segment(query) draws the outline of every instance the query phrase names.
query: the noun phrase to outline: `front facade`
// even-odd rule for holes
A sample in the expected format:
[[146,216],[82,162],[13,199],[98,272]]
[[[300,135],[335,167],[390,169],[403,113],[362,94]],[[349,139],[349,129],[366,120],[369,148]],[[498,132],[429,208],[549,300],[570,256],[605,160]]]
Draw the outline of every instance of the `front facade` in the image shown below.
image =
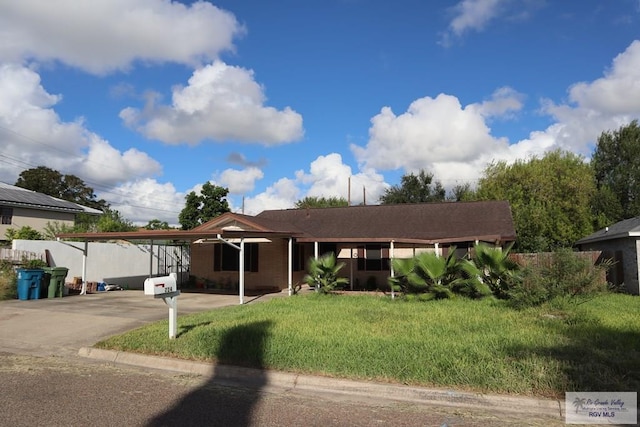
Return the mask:
[[617,286],[623,286],[627,292],[636,295],[640,295],[640,281],[639,277],[640,271],[640,217],[624,220],[596,232],[578,241],[576,245],[580,251],[602,251],[601,258],[611,260],[614,264],[608,273],[607,281]]
[[[483,242],[498,246],[514,241],[516,236],[509,204],[501,201],[361,206],[317,209],[296,209],[265,211],[255,217],[230,213],[222,215],[195,229],[193,233],[209,233],[220,230],[218,238],[194,240],[191,246],[191,274],[202,287],[221,289],[237,289],[241,279],[246,290],[286,289],[290,285],[302,283],[308,260],[332,251],[345,266],[340,274],[348,279],[350,288],[356,290],[386,289],[389,276],[393,274],[390,261],[394,258],[410,258],[421,252],[434,252],[445,256],[454,247],[460,257],[472,250],[476,243]],[[239,273],[242,260],[243,278]],[[244,256],[240,261],[240,245]]]
[[30,227],[39,232],[43,232],[49,223],[57,223],[64,226],[74,226],[75,214],[84,213],[96,215],[101,214],[101,211],[78,205],[78,204],[55,198],[50,196],[0,182],[0,241],[4,238],[8,229],[19,229],[26,226]]

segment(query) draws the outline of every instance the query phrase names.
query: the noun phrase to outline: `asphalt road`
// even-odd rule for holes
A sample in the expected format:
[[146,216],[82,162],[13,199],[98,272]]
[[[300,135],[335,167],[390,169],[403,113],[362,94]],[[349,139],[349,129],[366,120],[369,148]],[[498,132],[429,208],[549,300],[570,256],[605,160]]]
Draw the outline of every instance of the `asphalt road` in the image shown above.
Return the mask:
[[523,420],[522,417],[449,407],[436,407],[409,403],[367,399],[353,396],[319,395],[281,390],[268,390],[258,384],[249,388],[223,386],[214,378],[101,363],[78,357],[42,357],[0,353],[0,394],[3,398],[0,414],[0,425],[5,426],[172,426],[368,426],[496,426],[564,426],[560,421],[545,417],[535,420]]

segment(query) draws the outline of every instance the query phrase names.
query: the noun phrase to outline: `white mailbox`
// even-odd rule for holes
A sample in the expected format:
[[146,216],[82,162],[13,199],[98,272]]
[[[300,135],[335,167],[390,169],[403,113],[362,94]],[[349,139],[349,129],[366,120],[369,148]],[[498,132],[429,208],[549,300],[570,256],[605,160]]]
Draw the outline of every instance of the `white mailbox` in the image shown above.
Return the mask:
[[144,282],[144,295],[159,295],[176,292],[177,291],[176,278],[177,277],[175,273],[172,273],[168,276],[163,276],[159,277],[147,278]]

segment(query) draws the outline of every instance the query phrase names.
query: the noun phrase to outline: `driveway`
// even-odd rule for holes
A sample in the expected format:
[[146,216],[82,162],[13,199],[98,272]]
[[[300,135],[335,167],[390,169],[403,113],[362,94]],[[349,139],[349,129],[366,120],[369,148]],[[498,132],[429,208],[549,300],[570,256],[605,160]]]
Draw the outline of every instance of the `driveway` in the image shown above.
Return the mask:
[[[118,334],[157,320],[168,319],[168,307],[163,300],[144,295],[143,291],[128,290],[103,292],[93,294],[68,296],[61,298],[0,301],[0,347],[3,351],[38,356],[77,356],[79,348],[88,347],[109,336]],[[214,308],[239,304],[239,295],[225,295],[183,292],[177,299],[178,325],[181,315],[209,310]],[[275,294],[269,294],[259,297],[245,296],[245,305],[276,297],[287,296],[287,291]]]

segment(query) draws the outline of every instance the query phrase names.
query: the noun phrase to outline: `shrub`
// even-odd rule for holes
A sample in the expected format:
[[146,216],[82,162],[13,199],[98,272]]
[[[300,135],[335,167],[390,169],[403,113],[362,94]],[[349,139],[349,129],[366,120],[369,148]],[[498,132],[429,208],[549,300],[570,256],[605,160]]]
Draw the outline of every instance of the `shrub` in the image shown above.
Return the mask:
[[17,279],[16,274],[11,264],[5,261],[0,261],[0,300],[4,300],[17,298]]
[[479,280],[480,274],[475,265],[469,261],[456,258],[455,247],[450,249],[449,255],[445,257],[432,253],[423,253],[409,259],[393,259],[393,266],[398,276],[389,279],[389,283],[394,289],[402,292],[406,295],[421,294],[419,300],[440,299],[451,298],[458,294],[474,298],[490,295],[491,291],[488,286]]
[[318,258],[310,258],[308,274],[303,279],[305,283],[314,288],[319,292],[324,293],[329,293],[338,288],[345,286],[349,283],[347,278],[342,277],[338,277],[338,272],[346,265],[343,263],[337,263],[336,256],[332,253],[327,253]]
[[608,289],[604,274],[611,265],[609,261],[594,266],[590,260],[579,256],[570,249],[560,249],[551,254],[549,262],[529,266],[524,269],[522,280],[516,283],[509,292],[510,304],[515,307],[525,307],[538,305],[560,297],[572,300],[591,297]]
[[509,251],[513,245],[510,245],[505,248],[495,248],[483,243],[479,243],[475,245],[475,253],[473,261],[477,268],[481,282],[489,286],[494,296],[501,299],[506,299],[509,295],[509,291],[519,279],[520,271],[520,267],[516,262],[509,258]]

